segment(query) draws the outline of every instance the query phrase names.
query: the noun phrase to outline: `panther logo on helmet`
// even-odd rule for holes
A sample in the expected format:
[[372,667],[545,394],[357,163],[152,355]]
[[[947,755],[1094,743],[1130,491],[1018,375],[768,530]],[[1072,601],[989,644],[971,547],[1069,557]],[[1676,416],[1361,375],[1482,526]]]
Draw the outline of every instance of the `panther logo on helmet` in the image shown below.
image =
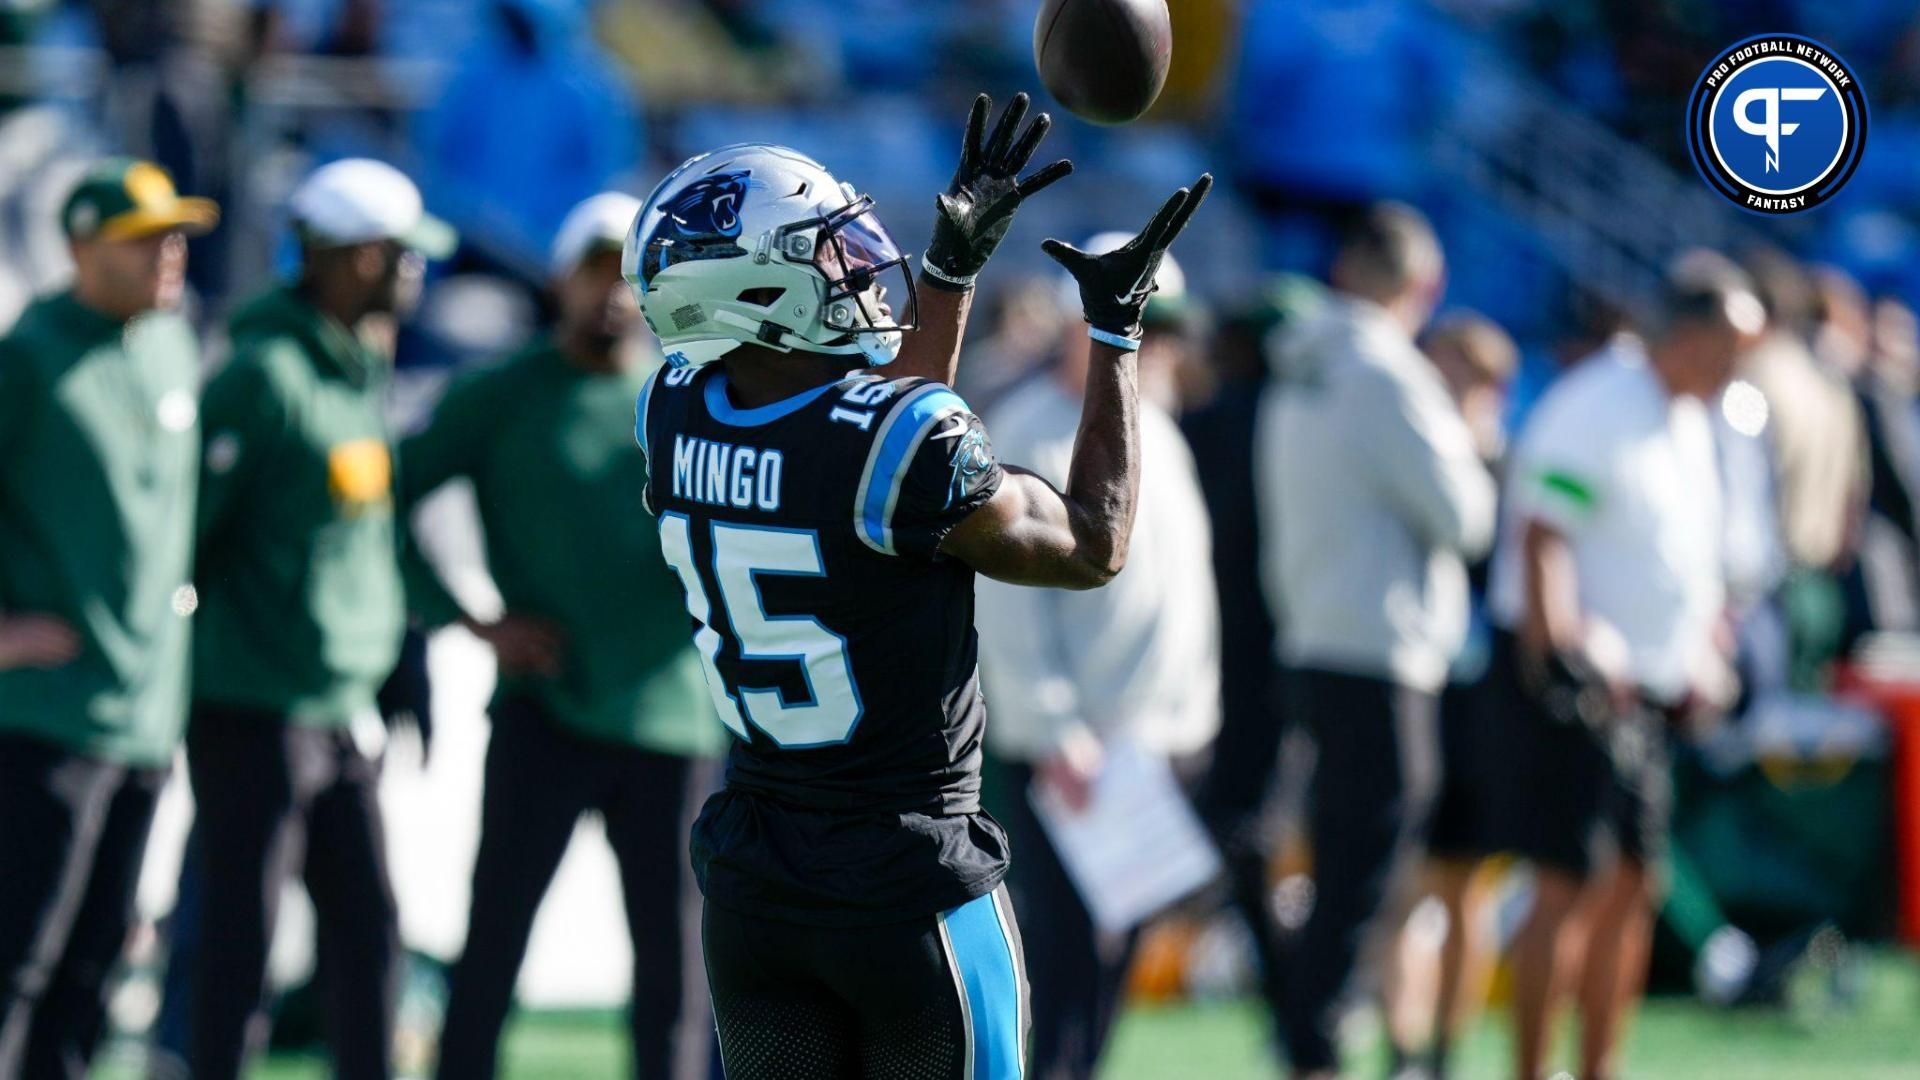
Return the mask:
[[[765,144],[739,144],[694,157],[667,176],[648,198],[628,236],[623,270],[635,290],[647,322],[669,352],[691,367],[706,363],[745,343],[770,349],[862,357],[869,366],[887,363],[897,354],[903,331],[912,328],[917,301],[907,255],[899,250],[873,212],[873,200],[833,177],[818,162],[787,148]],[[895,315],[887,274],[899,274],[892,295],[904,298],[905,317]]]
[[699,178],[663,207],[663,215],[647,241],[642,266],[644,284],[664,269],[690,259],[725,257],[741,254],[737,241],[742,229],[738,210],[751,182],[749,173],[743,170]]

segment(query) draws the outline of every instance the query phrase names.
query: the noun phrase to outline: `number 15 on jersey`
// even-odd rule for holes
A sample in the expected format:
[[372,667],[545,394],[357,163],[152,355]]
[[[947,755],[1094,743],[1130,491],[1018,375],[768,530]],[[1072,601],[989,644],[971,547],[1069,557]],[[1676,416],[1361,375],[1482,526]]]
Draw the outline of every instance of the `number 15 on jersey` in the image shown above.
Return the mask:
[[[696,563],[689,519],[681,513],[661,513],[659,521],[663,554],[686,590],[688,612],[700,625],[694,636],[714,705],[723,723],[742,739],[750,739],[748,723],[786,750],[845,744],[859,722],[863,710],[844,639],[810,615],[770,616],[765,610],[758,578],[763,575],[825,576],[818,537],[812,530],[711,523],[711,563],[704,577]],[[730,644],[740,660],[798,664],[812,700],[791,703],[778,688],[729,683],[719,670],[718,659]],[[717,628],[706,580],[715,582],[730,635]]]

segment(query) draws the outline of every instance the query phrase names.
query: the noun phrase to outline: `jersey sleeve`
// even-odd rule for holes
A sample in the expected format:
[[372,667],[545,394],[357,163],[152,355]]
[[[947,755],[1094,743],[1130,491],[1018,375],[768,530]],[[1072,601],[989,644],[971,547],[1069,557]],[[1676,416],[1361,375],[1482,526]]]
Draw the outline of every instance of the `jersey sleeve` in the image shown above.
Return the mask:
[[887,555],[936,558],[941,540],[961,521],[993,497],[1004,476],[983,423],[957,394],[941,383],[922,383],[904,393],[878,426],[855,498],[855,532],[868,547]]
[[1606,440],[1597,436],[1593,425],[1566,415],[1561,401],[1546,401],[1531,419],[1516,449],[1508,471],[1509,496],[1520,519],[1536,519],[1567,535],[1579,533],[1592,521],[1608,497],[1610,464],[1602,447]]

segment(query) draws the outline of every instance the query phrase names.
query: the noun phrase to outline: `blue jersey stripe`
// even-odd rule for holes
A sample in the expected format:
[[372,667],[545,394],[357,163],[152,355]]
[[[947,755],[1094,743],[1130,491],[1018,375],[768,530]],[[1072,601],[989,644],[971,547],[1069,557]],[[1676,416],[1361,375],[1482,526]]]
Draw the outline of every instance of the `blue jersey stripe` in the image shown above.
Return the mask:
[[645,380],[636,400],[635,415],[635,438],[644,455],[651,459],[651,451],[649,446],[647,429],[650,398],[656,384],[668,368],[664,364]]
[[1023,1074],[1019,979],[1012,945],[1002,927],[991,892],[942,915],[966,997],[965,1008],[971,1019],[973,1072],[969,1080],[1018,1080]]
[[862,498],[858,522],[860,535],[870,546],[889,554],[894,553],[891,537],[892,513],[900,486],[913,455],[936,420],[946,413],[966,410],[966,403],[948,387],[931,382],[908,394],[890,414],[879,436],[879,442],[869,460],[861,486]]

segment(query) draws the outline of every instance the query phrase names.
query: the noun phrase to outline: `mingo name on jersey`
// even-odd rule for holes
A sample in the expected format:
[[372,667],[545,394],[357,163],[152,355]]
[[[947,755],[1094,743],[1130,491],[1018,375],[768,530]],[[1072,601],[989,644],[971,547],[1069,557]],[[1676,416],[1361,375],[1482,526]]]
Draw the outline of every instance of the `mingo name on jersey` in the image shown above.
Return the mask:
[[781,451],[675,434],[673,448],[672,490],[674,497],[711,505],[777,511],[781,505],[781,482],[784,459]]

